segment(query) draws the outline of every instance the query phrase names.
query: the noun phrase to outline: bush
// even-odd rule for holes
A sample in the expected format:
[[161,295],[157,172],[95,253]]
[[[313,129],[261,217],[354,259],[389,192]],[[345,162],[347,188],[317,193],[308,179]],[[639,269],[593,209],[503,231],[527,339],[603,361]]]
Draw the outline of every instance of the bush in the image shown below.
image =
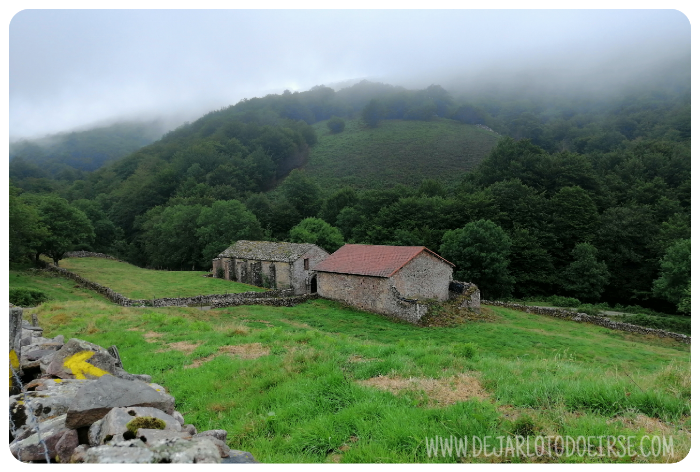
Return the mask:
[[9,302],[15,305],[26,307],[38,305],[51,299],[43,292],[37,290],[21,288],[10,289],[9,294]]
[[345,127],[345,121],[341,118],[334,116],[328,120],[327,125],[327,126],[332,133],[339,133],[343,131]]
[[549,297],[545,301],[559,307],[578,308],[581,304],[581,302],[575,298],[554,295]]
[[599,315],[600,311],[597,306],[590,304],[581,304],[577,307],[577,312],[582,313],[584,313],[590,315]]
[[477,350],[476,346],[472,343],[465,343],[461,344],[457,344],[452,347],[452,351],[453,355],[464,358],[469,359],[473,358],[476,354]]

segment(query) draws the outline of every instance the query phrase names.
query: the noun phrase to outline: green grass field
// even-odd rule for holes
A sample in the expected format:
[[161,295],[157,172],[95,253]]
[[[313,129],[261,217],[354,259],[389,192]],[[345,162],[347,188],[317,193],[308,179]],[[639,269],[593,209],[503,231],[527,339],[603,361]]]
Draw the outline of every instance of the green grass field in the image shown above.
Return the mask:
[[476,127],[445,119],[436,119],[430,122],[398,120],[384,120],[374,129],[368,129],[358,120],[347,120],[344,132],[332,135],[323,121],[314,125],[319,139],[311,151],[305,172],[323,188],[331,191],[347,185],[360,189],[381,189],[399,184],[418,186],[423,179],[433,178],[449,184],[457,183],[466,171],[473,169],[490,151],[499,138],[496,134]]
[[[608,330],[603,328],[494,307],[491,322],[473,322],[452,328],[422,328],[356,310],[331,301],[317,300],[290,308],[247,306],[204,311],[194,308],[124,308],[99,300],[66,298],[42,304],[36,311],[47,336],[79,337],[103,346],[117,345],[127,371],[149,374],[175,397],[177,409],[200,430],[227,429],[229,447],[251,451],[261,462],[674,462],[683,458],[690,449],[690,347],[670,340]],[[660,457],[624,454],[616,445],[613,449],[621,457],[556,456],[512,457],[476,455],[427,457],[426,437],[513,437],[518,433],[539,436],[634,436],[638,442],[646,435],[662,435],[673,440],[673,452]],[[465,342],[476,347],[476,355],[468,358]]]
[[189,271],[155,271],[141,268],[127,263],[101,258],[68,258],[60,261],[60,266],[89,280],[109,287],[116,292],[133,299],[146,299],[170,297],[186,297],[200,295],[232,293],[240,293],[250,291],[265,291],[261,287],[232,282],[203,276],[207,272]]

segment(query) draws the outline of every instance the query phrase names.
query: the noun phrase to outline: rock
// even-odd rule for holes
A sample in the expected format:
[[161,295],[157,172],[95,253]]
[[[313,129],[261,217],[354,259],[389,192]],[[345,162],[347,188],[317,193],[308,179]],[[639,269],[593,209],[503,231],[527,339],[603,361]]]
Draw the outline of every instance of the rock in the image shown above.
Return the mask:
[[174,398],[169,395],[159,392],[142,382],[120,379],[110,375],[105,375],[94,381],[88,383],[80,389],[68,411],[67,426],[74,429],[89,425],[102,418],[113,408],[135,406],[154,407],[170,415],[174,410]]
[[184,418],[180,412],[178,411],[174,411],[172,415],[174,418],[178,420],[181,426],[184,426],[185,422],[184,423]]
[[25,358],[30,361],[34,361],[46,355],[52,355],[56,352],[55,350],[47,349],[37,349],[39,350],[35,350],[25,353],[27,354],[23,353],[23,358]]
[[179,438],[157,439],[152,446],[148,446],[139,439],[117,442],[112,445],[104,445],[89,449],[86,454],[86,462],[91,463],[217,463],[221,462],[216,446],[206,439],[190,440]]
[[151,382],[151,376],[144,374],[132,374],[127,372],[121,368],[115,367],[113,374],[116,377],[127,380],[138,381],[144,382],[148,384]]
[[56,460],[61,463],[69,463],[73,454],[75,449],[78,447],[79,443],[78,434],[76,430],[68,429],[58,441],[55,448]]
[[230,449],[225,442],[218,439],[212,436],[202,436],[201,438],[211,441],[217,448],[219,452],[221,458],[227,458],[229,455]]
[[98,446],[103,445],[110,441],[120,441],[134,439],[134,435],[129,433],[127,426],[128,423],[137,417],[151,417],[163,420],[165,426],[164,430],[171,432],[181,432],[181,426],[176,419],[158,409],[150,407],[123,407],[111,409],[104,418],[94,423],[90,428],[88,434],[91,446]]
[[10,418],[17,429],[26,424],[26,411],[29,407],[39,421],[65,415],[81,387],[92,381],[81,380],[42,379],[34,381],[28,385],[33,385],[36,390],[9,397]]
[[196,437],[213,437],[221,441],[226,442],[227,438],[227,430],[208,430],[196,434],[192,437],[198,438]]
[[[50,363],[54,354],[63,346],[63,344],[51,342],[53,340],[46,340],[46,342],[34,342],[23,347],[20,361],[23,369],[33,369],[41,367],[42,362],[46,364]],[[44,356],[48,359],[43,360]]]
[[215,445],[207,439],[203,438],[187,440],[177,438],[175,439],[165,439],[157,441],[154,445],[150,447],[158,459],[157,462],[176,463],[220,463],[221,460],[219,452]]
[[94,379],[99,378],[107,373],[113,374],[117,371],[116,361],[106,350],[99,346],[85,341],[73,338],[68,341],[54,356],[46,371],[47,374],[64,379],[71,379],[75,378],[82,379]]
[[139,439],[149,446],[153,445],[158,441],[164,439],[172,439],[176,438],[187,439],[191,439],[192,437],[188,432],[184,431],[163,430],[151,429],[138,429],[136,435],[136,439]]
[[195,426],[191,424],[188,424],[183,426],[183,430],[188,432],[193,436],[197,434],[197,431]]
[[86,461],[86,456],[89,446],[84,444],[81,444],[75,448],[71,457],[70,457],[69,463],[82,463]]
[[91,448],[86,451],[85,458],[85,463],[151,463],[155,462],[154,455],[142,441],[137,439],[133,440],[118,442],[113,445],[105,445]]
[[237,450],[230,450],[228,457],[221,460],[221,463],[260,463],[253,456],[250,452],[243,451]]
[[[10,445],[10,450],[13,455],[21,461],[45,461],[47,452],[49,458],[55,457],[57,444],[67,430],[65,423],[66,416],[63,415],[57,418],[43,422],[38,424],[39,433],[34,430],[29,430],[29,434],[25,434],[24,439],[15,439]],[[40,435],[42,441],[38,440]]]

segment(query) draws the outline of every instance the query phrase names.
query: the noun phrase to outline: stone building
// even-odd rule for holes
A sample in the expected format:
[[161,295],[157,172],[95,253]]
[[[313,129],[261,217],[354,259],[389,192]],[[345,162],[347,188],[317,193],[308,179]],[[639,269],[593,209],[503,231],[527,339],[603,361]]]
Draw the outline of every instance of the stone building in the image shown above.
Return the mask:
[[240,240],[217,256],[213,261],[213,275],[220,278],[258,286],[279,289],[294,289],[294,294],[316,293],[316,277],[311,268],[330,255],[324,250],[313,244],[302,244],[283,242],[252,241]]
[[446,301],[449,296],[449,289],[454,265],[423,246],[387,246],[347,244],[313,267],[317,274],[319,296],[344,302],[361,309],[388,315],[413,322],[417,322],[427,309],[426,305],[416,302],[427,299]]

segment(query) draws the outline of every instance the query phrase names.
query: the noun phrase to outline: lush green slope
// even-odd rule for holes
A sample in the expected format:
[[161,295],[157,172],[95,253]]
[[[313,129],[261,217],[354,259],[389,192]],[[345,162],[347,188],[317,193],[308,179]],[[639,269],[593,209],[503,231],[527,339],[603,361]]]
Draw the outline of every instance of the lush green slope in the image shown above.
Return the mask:
[[327,191],[347,185],[360,189],[382,189],[398,184],[417,186],[426,178],[438,179],[447,184],[457,182],[465,172],[474,168],[491,150],[498,139],[497,134],[477,127],[442,118],[429,121],[383,120],[377,128],[368,128],[359,120],[349,120],[341,133],[333,134],[327,129],[325,121],[314,125],[318,136],[318,142],[312,149],[305,170],[310,177]]
[[98,258],[72,258],[61,261],[61,267],[80,275],[89,280],[109,287],[125,296],[135,299],[142,299],[172,297],[185,297],[201,295],[228,293],[239,293],[249,291],[264,291],[264,289],[250,285],[226,281],[221,279],[202,277],[206,272],[188,271],[155,271],[140,268],[127,263]]
[[[424,328],[395,323],[378,315],[354,310],[324,299],[289,308],[245,306],[203,312],[194,308],[143,309],[119,307],[101,302],[44,303],[37,311],[48,336],[79,337],[104,346],[117,344],[125,367],[133,373],[148,373],[176,397],[176,408],[199,429],[227,429],[229,447],[251,451],[261,462],[676,462],[687,454],[690,444],[690,395],[689,346],[617,332],[598,327],[502,309],[494,310],[495,321],[472,323],[454,328]],[[637,451],[642,436],[658,434],[673,438],[674,451],[664,456],[632,457],[616,446],[612,449],[621,456],[557,455],[534,457],[485,457],[468,450],[468,457],[428,457],[425,437],[510,437],[519,434],[538,436],[630,436]],[[459,347],[473,342],[478,353],[466,358]]]

